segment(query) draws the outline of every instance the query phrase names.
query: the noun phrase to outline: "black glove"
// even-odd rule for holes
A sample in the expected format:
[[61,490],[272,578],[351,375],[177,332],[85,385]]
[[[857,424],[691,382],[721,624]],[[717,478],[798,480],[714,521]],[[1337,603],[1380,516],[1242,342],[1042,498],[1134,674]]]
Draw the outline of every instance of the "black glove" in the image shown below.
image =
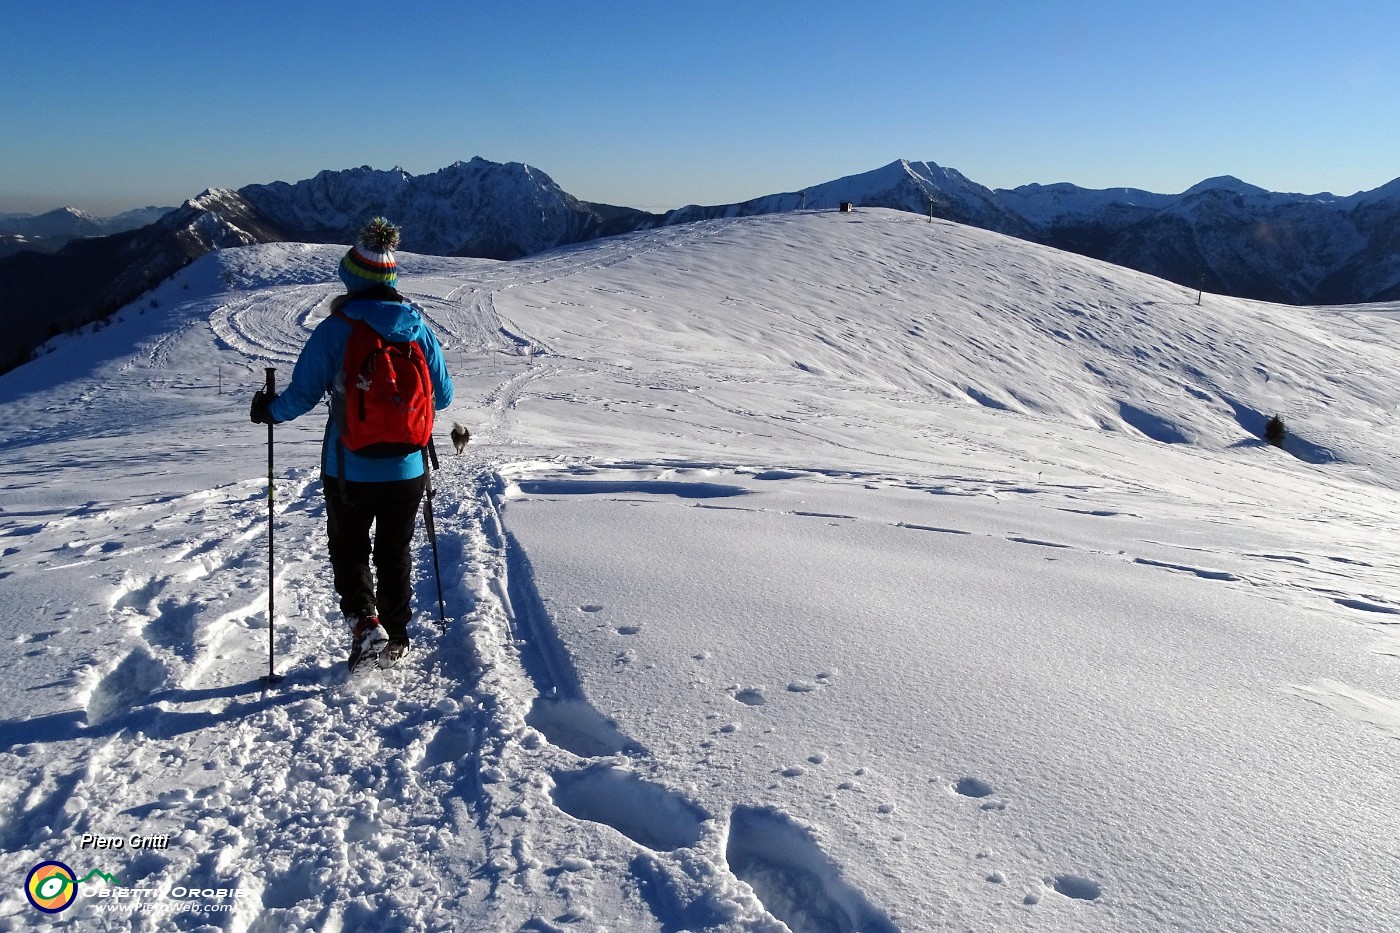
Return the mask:
[[260,389],[255,394],[252,401],[250,413],[250,418],[253,423],[271,425],[276,423],[270,414],[269,407],[279,396],[276,392],[269,393],[264,389]]

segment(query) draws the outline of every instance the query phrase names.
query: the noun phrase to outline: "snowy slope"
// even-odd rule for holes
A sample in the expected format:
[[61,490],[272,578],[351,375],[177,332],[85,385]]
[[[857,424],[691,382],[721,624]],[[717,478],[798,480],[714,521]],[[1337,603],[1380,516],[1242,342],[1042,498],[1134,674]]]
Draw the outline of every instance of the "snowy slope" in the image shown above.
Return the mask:
[[[606,240],[513,263],[402,255],[402,284],[443,336],[459,392],[450,413],[476,433],[465,455],[444,457],[435,505],[449,626],[439,635],[429,545],[419,539],[417,648],[405,668],[344,681],[340,623],[323,555],[318,413],[276,429],[276,668],[286,679],[268,690],[266,434],[245,413],[266,365],[283,380],[332,295],[337,247],[261,245],[206,256],[104,330],[59,340],[41,360],[0,378],[9,416],[0,432],[0,605],[15,647],[3,664],[12,702],[0,726],[0,858],[14,883],[0,905],[0,927],[275,930],[1342,930],[1395,928],[1400,737],[1400,578],[1391,570],[1400,482],[1393,379],[1400,346],[1393,306],[1302,309],[1207,297],[1126,270],[974,229],[884,210],[720,220]],[[61,860],[86,882],[54,922],[29,907],[19,884],[41,860]],[[1263,419],[1279,412],[1296,434],[1285,452],[1258,441]],[[83,847],[83,833],[129,841],[121,850]]]

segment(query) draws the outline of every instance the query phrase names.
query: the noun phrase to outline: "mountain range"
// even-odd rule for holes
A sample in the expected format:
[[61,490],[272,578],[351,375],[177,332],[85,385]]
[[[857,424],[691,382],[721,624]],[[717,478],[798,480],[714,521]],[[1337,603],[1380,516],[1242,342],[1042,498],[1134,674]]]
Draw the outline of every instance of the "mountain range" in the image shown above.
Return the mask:
[[845,200],[859,207],[883,207],[923,214],[987,229],[1103,260],[1214,293],[1293,304],[1352,304],[1400,298],[1400,178],[1376,190],[1350,196],[1286,194],[1267,191],[1229,176],[1208,179],[1175,196],[1128,188],[1087,189],[1069,184],[1029,185],[1011,189],[987,189],[955,170],[925,162],[897,161],[879,169],[794,192],[718,207],[686,207],[665,216],[667,223],[805,209],[834,209]]
[[[1227,176],[1209,179],[1175,196],[1127,188],[1093,190],[1062,183],[993,190],[972,181],[956,170],[927,162],[895,161],[881,168],[802,189],[720,206],[691,205],[663,214],[579,200],[537,168],[476,158],[426,175],[362,168],[322,172],[308,180],[209,190],[160,216],[154,223],[105,236],[84,235],[52,253],[28,250],[0,258],[0,274],[9,286],[0,296],[0,323],[12,337],[0,371],[22,364],[46,337],[108,316],[207,251],[270,242],[349,243],[366,218],[383,213],[402,225],[405,252],[510,260],[600,237],[708,219],[805,210],[835,210],[842,204],[893,209],[959,222],[1097,258],[1210,292],[1294,304],[1345,304],[1400,299],[1400,180],[1347,197],[1273,193]],[[43,229],[73,230],[86,215],[66,209],[34,218],[0,217],[0,230],[37,238]]]
[[144,227],[154,222],[174,208],[149,206],[105,218],[98,218],[72,207],[65,207],[37,215],[25,213],[0,214],[0,258],[24,251],[54,252],[76,239],[106,236]]

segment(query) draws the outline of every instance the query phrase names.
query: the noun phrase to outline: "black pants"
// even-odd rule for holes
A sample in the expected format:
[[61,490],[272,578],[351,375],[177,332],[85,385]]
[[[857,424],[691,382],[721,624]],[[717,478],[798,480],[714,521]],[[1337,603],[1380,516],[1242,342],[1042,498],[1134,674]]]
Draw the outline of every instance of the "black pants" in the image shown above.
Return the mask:
[[[412,541],[419,509],[426,486],[426,477],[387,483],[343,482],[333,477],[323,478],[328,522],[329,553],[341,610],[347,616],[377,615],[389,638],[406,638],[411,611]],[[371,544],[371,526],[375,531]],[[375,573],[371,573],[371,556]]]

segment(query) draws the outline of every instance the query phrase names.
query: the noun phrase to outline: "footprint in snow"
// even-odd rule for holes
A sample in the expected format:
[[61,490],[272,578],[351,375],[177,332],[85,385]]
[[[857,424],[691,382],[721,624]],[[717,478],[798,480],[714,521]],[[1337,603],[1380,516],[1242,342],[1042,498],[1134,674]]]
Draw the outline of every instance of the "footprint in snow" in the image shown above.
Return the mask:
[[813,680],[795,679],[788,684],[787,691],[795,693],[808,693],[817,691],[824,687],[830,686],[837,673],[835,668],[818,673]]
[[427,770],[446,763],[467,761],[480,743],[480,738],[473,724],[460,719],[452,719],[439,729],[427,745],[422,758],[418,764],[419,770]]
[[763,689],[758,687],[748,687],[735,690],[732,696],[735,700],[748,706],[754,707],[766,705],[767,701]]
[[269,878],[262,895],[263,908],[270,910],[288,910],[314,898],[317,890],[315,874],[316,866],[311,863],[302,863],[290,867],[287,871]]
[[971,799],[982,800],[980,808],[985,811],[996,811],[1005,810],[1007,805],[1004,801],[990,799],[996,792],[994,787],[986,781],[973,777],[963,777],[950,786],[952,791],[957,795]]
[[127,656],[96,684],[86,702],[86,717],[89,726],[100,724],[128,712],[166,682],[168,671],[162,663],[143,650],[138,650]]
[[672,851],[697,845],[703,834],[703,825],[710,815],[679,794],[663,786],[646,781],[627,770],[604,764],[579,771],[555,774],[551,796],[559,809],[578,819],[608,826],[640,845],[655,851]]
[[867,933],[895,933],[897,927],[856,888],[844,879],[842,871],[818,845],[812,833],[776,808],[738,807],[732,814],[725,854],[731,872],[750,887],[765,911],[794,931],[863,931]]
[[15,637],[16,643],[23,644],[42,642],[47,640],[62,633],[63,630],[51,630],[42,632],[22,634]]
[[164,589],[169,581],[152,575],[140,580],[129,575],[124,578],[111,602],[111,611],[131,610],[143,615],[154,615],[150,610],[156,599]]
[[144,626],[142,635],[149,644],[175,651],[187,659],[192,656],[198,617],[202,608],[197,602],[184,602],[174,599],[163,599],[155,609],[154,618]]
[[1098,899],[1102,894],[1102,886],[1097,882],[1081,876],[1069,874],[1065,874],[1048,879],[1048,885],[1059,894],[1072,899],[1090,901]]
[[971,798],[984,798],[994,793],[994,788],[988,783],[980,779],[972,777],[964,777],[955,782],[952,786],[952,790],[959,795]]
[[587,702],[576,700],[564,700],[537,698],[526,718],[527,724],[542,734],[549,743],[583,758],[604,757],[619,754],[637,755],[645,753],[645,749],[622,733],[614,721],[606,718]]

